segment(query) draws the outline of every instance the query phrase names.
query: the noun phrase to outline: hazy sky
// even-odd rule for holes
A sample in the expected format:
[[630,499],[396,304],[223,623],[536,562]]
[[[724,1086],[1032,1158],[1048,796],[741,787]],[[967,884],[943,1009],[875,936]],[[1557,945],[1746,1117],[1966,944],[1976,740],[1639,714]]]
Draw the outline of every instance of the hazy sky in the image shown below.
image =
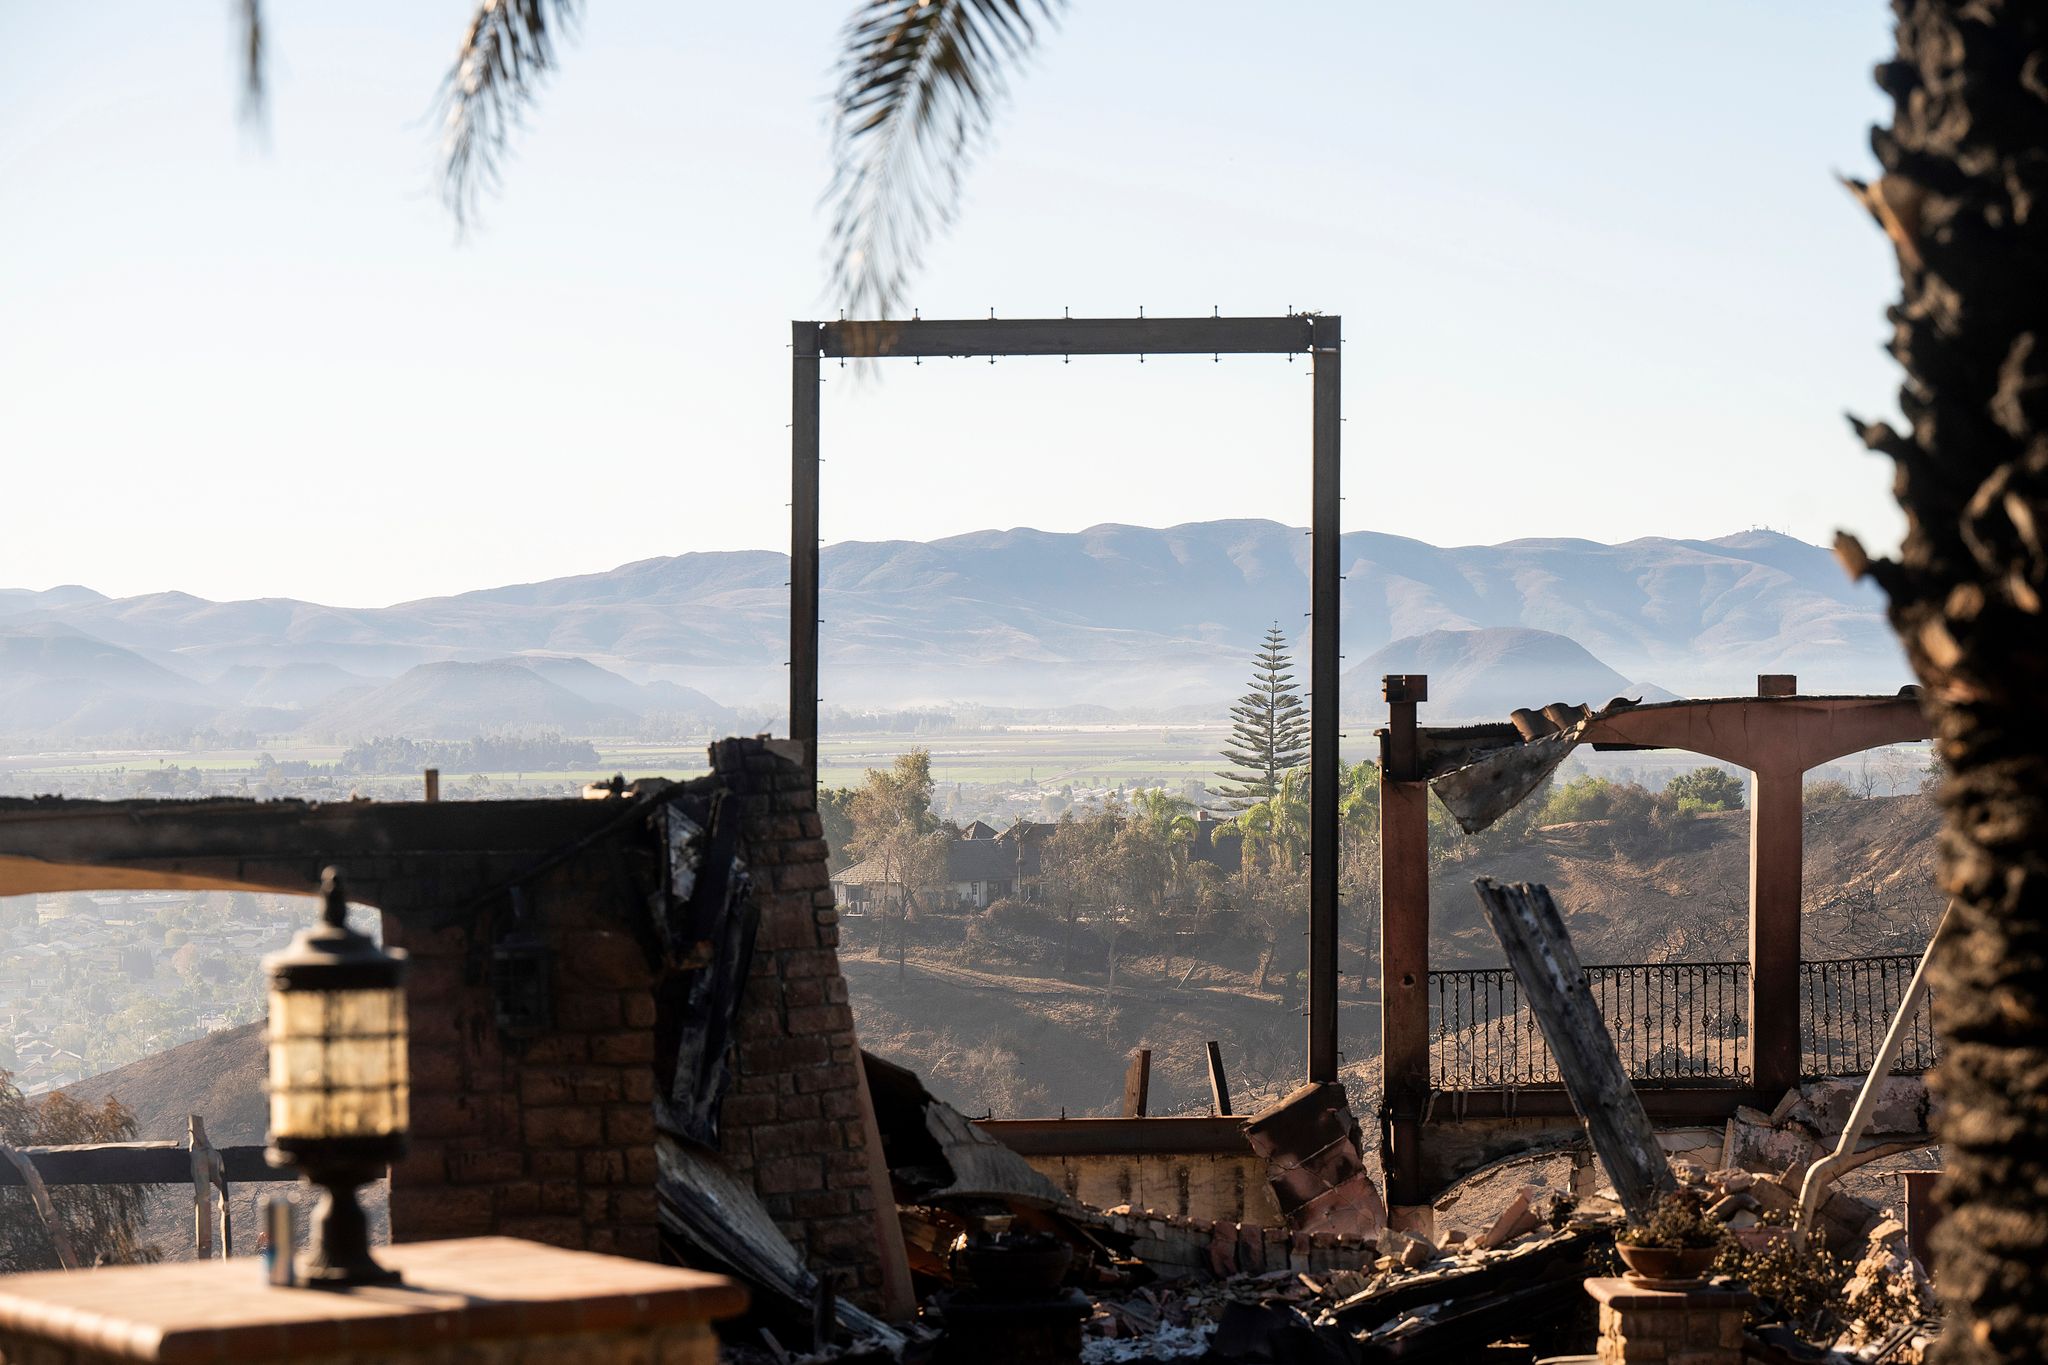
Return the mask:
[[[594,0],[478,234],[460,243],[430,188],[429,104],[471,8],[467,0],[271,5],[274,95],[266,139],[239,128],[228,4],[114,0],[85,6],[0,0],[0,583],[302,597],[366,606],[694,550],[787,546],[788,320],[829,315],[823,248],[830,66],[849,0],[729,4]],[[1335,312],[1345,315],[1346,524],[1457,544],[1531,536],[1713,536],[1762,524],[1822,543],[1841,525],[1888,546],[1899,533],[1886,462],[1860,451],[1840,413],[1888,414],[1897,373],[1880,349],[1896,274],[1880,237],[1831,177],[1869,167],[1866,129],[1884,110],[1867,74],[1888,43],[1881,0],[1395,4],[1078,0],[1023,79],[912,299],[927,316]],[[1198,359],[925,363],[864,383],[834,368],[824,399],[827,539],[929,538],[975,528],[1308,515],[1306,363]]]

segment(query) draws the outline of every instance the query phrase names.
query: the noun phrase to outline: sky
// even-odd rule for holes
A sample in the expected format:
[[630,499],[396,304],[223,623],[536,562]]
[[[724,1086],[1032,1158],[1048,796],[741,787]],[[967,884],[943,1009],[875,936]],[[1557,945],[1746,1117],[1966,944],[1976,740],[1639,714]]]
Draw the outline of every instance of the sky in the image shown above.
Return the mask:
[[[241,125],[228,4],[109,0],[89,6],[0,3],[0,588],[83,583],[117,596],[157,591],[377,605],[701,550],[787,547],[789,321],[837,315],[825,257],[831,69],[850,0],[724,5],[591,0],[477,230],[459,237],[433,191],[430,104],[467,21],[467,0],[269,5],[274,62],[267,128]],[[1254,315],[1308,308],[1344,316],[1345,524],[1452,545],[1540,537],[1715,537],[1762,525],[1822,544],[1843,527],[1880,549],[1901,534],[1886,461],[1861,451],[1842,414],[1891,415],[1898,372],[1881,350],[1897,273],[1882,238],[1833,178],[1870,171],[1867,130],[1886,110],[1868,75],[1889,44],[1881,0],[1403,4],[1371,0],[1076,0],[1023,73],[908,299],[927,317]],[[822,525],[827,542],[1254,516],[1307,523],[1308,365],[1274,357],[957,361],[826,372]]]

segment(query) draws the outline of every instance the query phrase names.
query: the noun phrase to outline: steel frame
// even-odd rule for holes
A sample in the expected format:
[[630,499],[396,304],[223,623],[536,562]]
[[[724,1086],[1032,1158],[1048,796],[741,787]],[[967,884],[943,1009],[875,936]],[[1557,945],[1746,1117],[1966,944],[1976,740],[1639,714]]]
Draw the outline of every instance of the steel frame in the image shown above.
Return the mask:
[[792,322],[790,735],[804,745],[805,761],[815,783],[818,733],[820,369],[825,357],[868,359],[1029,355],[1306,354],[1312,357],[1311,747],[1310,982],[1307,1080],[1315,1083],[1337,1080],[1338,764],[1340,537],[1341,318],[1306,313],[1264,318],[1095,318]]

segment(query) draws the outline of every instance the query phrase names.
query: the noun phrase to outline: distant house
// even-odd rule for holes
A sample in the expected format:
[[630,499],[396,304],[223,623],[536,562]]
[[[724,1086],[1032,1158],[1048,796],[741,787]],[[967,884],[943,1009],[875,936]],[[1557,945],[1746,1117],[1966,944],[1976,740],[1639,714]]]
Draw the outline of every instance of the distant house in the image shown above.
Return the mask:
[[[947,846],[946,888],[938,908],[957,911],[981,909],[1000,899],[1036,901],[1041,893],[1041,869],[1044,846],[1059,827],[1054,823],[1020,820],[1001,833],[978,819],[960,832]],[[841,912],[854,916],[895,906],[901,898],[895,883],[877,859],[854,863],[831,879]],[[1204,811],[1197,816],[1191,857],[1212,864],[1225,876],[1235,874],[1241,866],[1241,836]]]
[[1220,828],[1229,822],[1218,820],[1206,810],[1197,813],[1193,853],[1195,860],[1210,863],[1226,876],[1239,872],[1242,862],[1242,835],[1233,828]]
[[[1000,832],[983,822],[975,821],[947,844],[946,884],[938,908],[950,910],[982,909],[998,899],[1035,899],[1043,844],[1055,826],[1021,820],[1009,830]],[[842,912],[856,915],[870,913],[898,904],[901,895],[894,880],[877,859],[856,862],[831,879]]]

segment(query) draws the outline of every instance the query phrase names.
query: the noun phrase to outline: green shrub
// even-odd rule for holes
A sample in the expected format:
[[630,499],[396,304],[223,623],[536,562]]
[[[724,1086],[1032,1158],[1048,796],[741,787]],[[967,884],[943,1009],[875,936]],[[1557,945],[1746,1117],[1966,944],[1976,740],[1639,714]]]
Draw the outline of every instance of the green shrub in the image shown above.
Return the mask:
[[1682,814],[1740,809],[1744,806],[1745,786],[1742,780],[1720,767],[1710,765],[1697,768],[1673,778],[1666,786],[1663,796],[1672,802]]
[[1858,793],[1845,782],[1835,779],[1822,779],[1805,784],[1803,798],[1806,805],[1815,806],[1837,804],[1859,799]]
[[1608,818],[1617,784],[1603,778],[1587,775],[1572,780],[1553,790],[1544,805],[1540,822],[1546,824],[1566,823]]
[[1693,1189],[1681,1189],[1662,1197],[1645,1223],[1629,1225],[1617,1240],[1630,1246],[1676,1250],[1716,1248],[1722,1246],[1727,1236],[1726,1225],[1706,1214],[1703,1197]]

